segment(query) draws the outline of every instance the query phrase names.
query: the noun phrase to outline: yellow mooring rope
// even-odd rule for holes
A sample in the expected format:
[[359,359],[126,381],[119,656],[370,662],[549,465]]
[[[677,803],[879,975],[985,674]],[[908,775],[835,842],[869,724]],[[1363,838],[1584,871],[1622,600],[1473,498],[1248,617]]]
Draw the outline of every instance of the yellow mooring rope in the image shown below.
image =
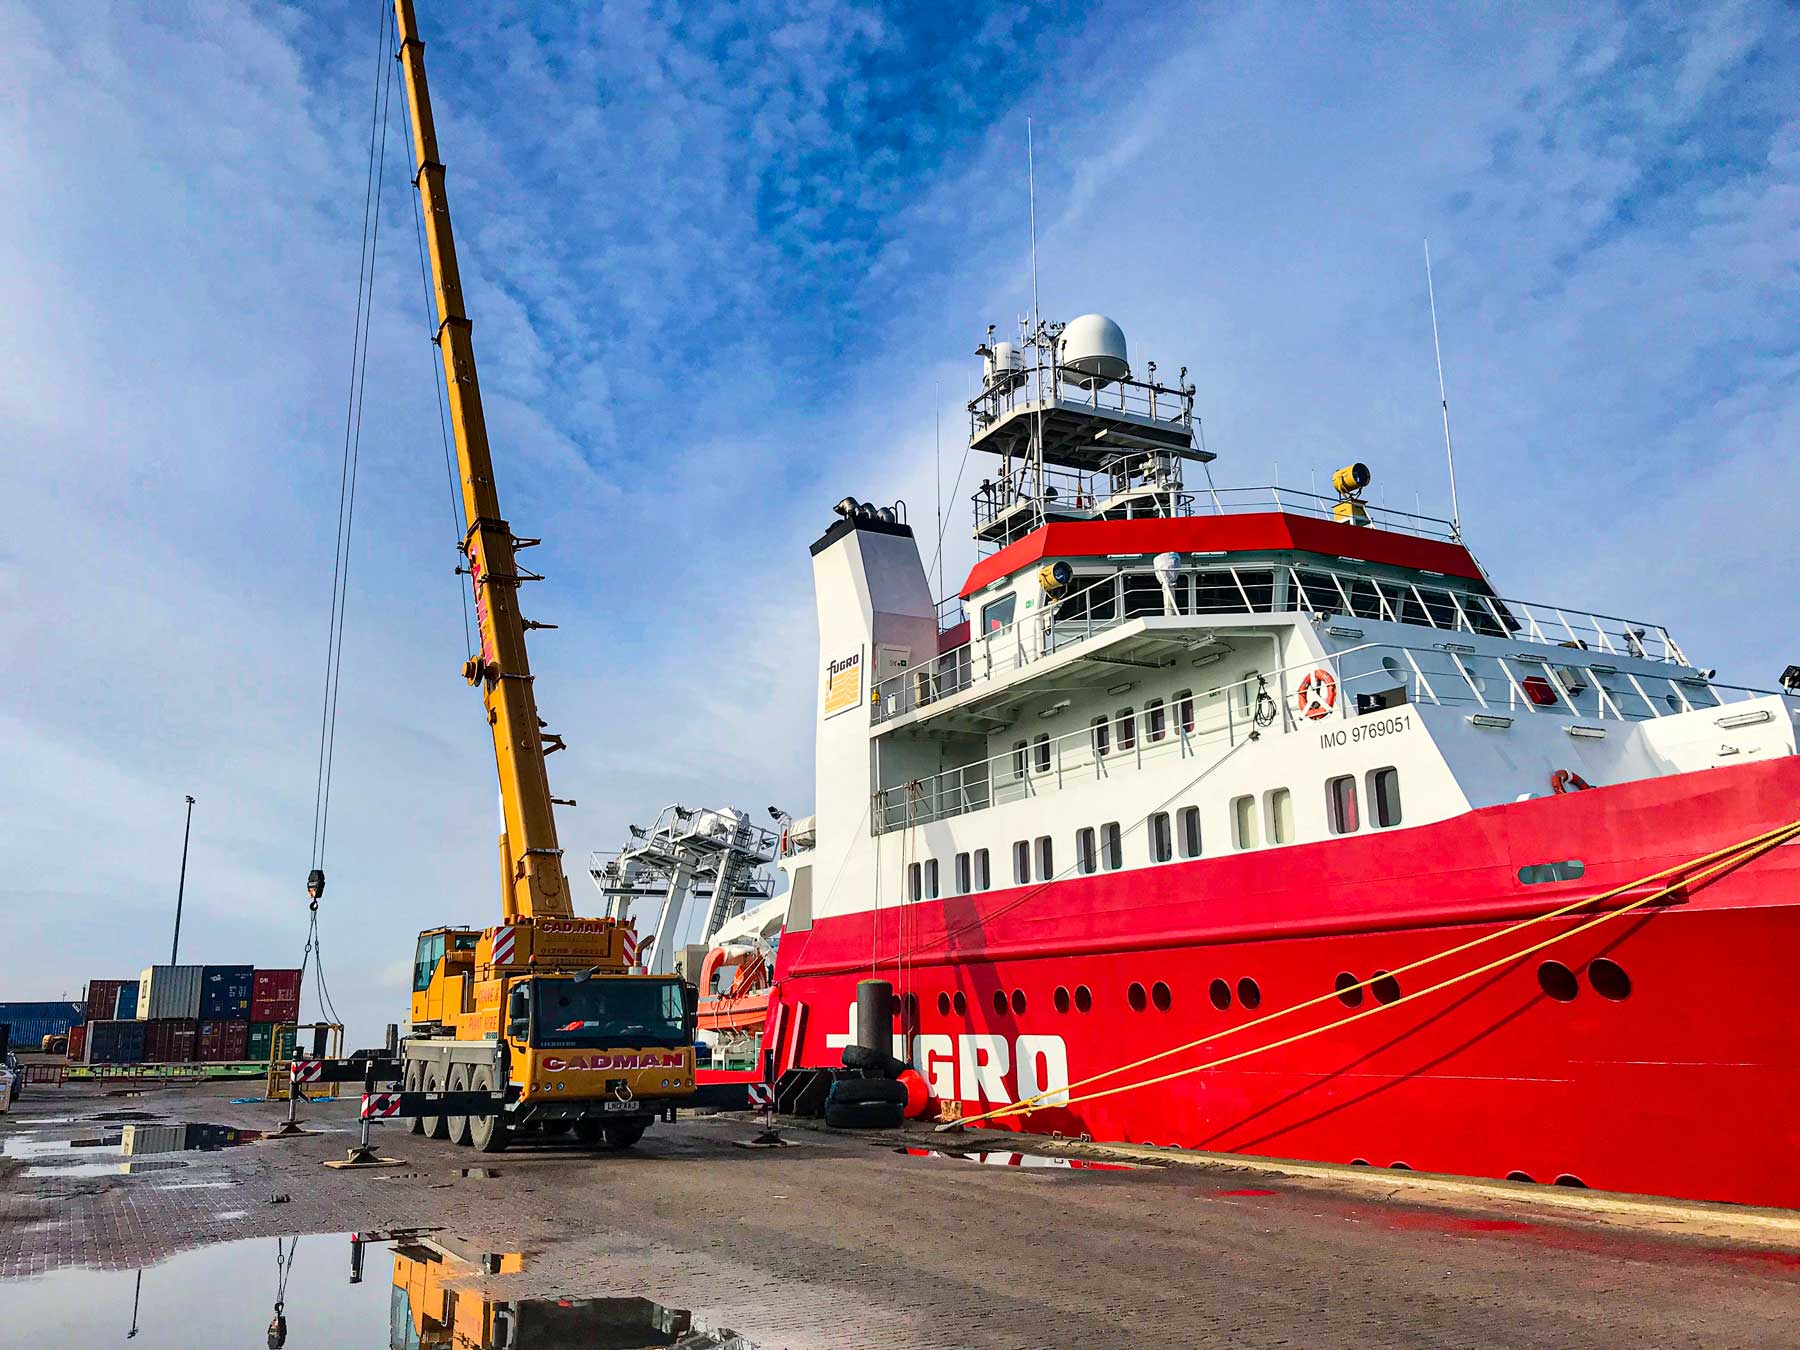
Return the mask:
[[1671,866],[1611,890],[1583,898],[1385,972],[1391,978],[1617,896],[1675,874],[1702,869],[1548,939],[1399,998],[1288,1037],[1201,1064],[1080,1096],[1069,1095],[1076,1089],[1337,999],[1341,994],[1370,987],[1380,976],[1372,977],[1232,1027],[1101,1072],[1061,1088],[1047,1090],[1005,1106],[938,1127],[940,1132],[985,1121],[1027,1114],[1044,1106],[1061,1107],[1095,1100],[1207,1071],[1343,1027],[1498,969],[1669,896],[1682,888],[1700,884],[1800,837],[1800,821],[1795,821],[1725,848]]

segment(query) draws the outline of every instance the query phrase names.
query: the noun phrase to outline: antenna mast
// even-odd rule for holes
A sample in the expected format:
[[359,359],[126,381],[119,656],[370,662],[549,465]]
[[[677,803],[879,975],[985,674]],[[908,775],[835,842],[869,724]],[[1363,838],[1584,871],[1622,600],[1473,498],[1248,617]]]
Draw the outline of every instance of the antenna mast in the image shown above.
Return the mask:
[[1430,310],[1438,381],[1451,495],[1451,522],[1453,536],[1460,539],[1460,520],[1451,432],[1438,331],[1429,242],[1427,238],[1424,244]]
[[1031,328],[1033,347],[1036,354],[1034,369],[1036,413],[1034,417],[1034,430],[1032,462],[1034,498],[1041,502],[1043,494],[1042,408],[1044,397],[1043,364],[1043,344],[1045,339],[1039,304],[1035,217],[1035,172],[1032,118],[1027,117],[1028,181],[1028,200],[1030,231],[1030,257],[1032,281],[1032,305]]

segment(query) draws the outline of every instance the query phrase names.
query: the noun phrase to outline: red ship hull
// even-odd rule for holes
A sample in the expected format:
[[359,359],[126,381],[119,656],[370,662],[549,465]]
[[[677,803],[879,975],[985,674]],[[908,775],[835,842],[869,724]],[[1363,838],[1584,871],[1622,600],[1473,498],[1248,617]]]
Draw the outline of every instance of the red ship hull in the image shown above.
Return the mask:
[[[1338,999],[1082,1088],[1083,1079],[1331,992],[1342,974],[1361,980],[1792,822],[1800,812],[1800,757],[1787,757],[1478,810],[1437,824],[1014,888],[826,919],[782,939],[765,1045],[777,1067],[836,1065],[857,981],[875,973],[912,998],[920,1067],[970,1115],[1019,1096],[1022,1048],[1029,1091],[1047,1080],[1042,1038],[1061,1038],[1076,1102],[997,1122],[1014,1128],[1259,1155],[1530,1180],[1711,1200],[1800,1208],[1800,845],[1789,844],[1675,897],[1443,990],[1229,1065],[1084,1102],[1078,1098],[1269,1043],[1351,1015]],[[1587,920],[1591,913],[1545,922],[1402,976],[1403,994],[1510,955]],[[1586,864],[1581,880],[1522,886],[1520,867],[1572,859]],[[1573,998],[1553,998],[1539,983],[1546,959],[1575,974]],[[1602,956],[1619,966],[1630,987],[1598,993],[1587,963]],[[1151,994],[1133,1009],[1132,985]],[[1260,1007],[1244,1007],[1249,980]],[[1215,1007],[1216,980],[1231,997]]]

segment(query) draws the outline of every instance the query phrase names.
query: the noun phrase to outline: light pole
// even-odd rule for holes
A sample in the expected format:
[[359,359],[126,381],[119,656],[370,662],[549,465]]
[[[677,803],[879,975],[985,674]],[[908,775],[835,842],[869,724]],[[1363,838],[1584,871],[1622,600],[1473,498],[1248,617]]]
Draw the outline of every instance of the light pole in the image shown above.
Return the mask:
[[187,861],[192,812],[196,799],[188,794],[185,798],[187,809],[177,902],[177,906],[170,965],[177,964],[177,959],[182,905],[185,887],[185,873]]

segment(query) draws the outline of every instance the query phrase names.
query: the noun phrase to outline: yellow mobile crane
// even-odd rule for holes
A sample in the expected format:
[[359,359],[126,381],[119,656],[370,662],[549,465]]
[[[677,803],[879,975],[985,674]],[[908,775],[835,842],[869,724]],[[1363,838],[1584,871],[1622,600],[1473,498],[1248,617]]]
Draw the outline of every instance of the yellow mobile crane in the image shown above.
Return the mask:
[[481,690],[495,750],[502,805],[502,923],[485,929],[438,927],[418,935],[409,1035],[401,1045],[405,1089],[413,1091],[505,1092],[505,1108],[498,1117],[426,1117],[415,1128],[490,1152],[504,1149],[517,1129],[574,1130],[579,1138],[620,1148],[631,1146],[662,1110],[693,1095],[696,991],[676,977],[633,974],[627,933],[612,920],[575,916],[558,844],[544,757],[562,743],[540,730],[517,592],[522,579],[515,552],[540,541],[513,536],[500,512],[426,80],[412,0],[393,0],[438,314],[438,333],[468,529],[462,544],[477,612],[480,649],[463,667],[466,680]]

